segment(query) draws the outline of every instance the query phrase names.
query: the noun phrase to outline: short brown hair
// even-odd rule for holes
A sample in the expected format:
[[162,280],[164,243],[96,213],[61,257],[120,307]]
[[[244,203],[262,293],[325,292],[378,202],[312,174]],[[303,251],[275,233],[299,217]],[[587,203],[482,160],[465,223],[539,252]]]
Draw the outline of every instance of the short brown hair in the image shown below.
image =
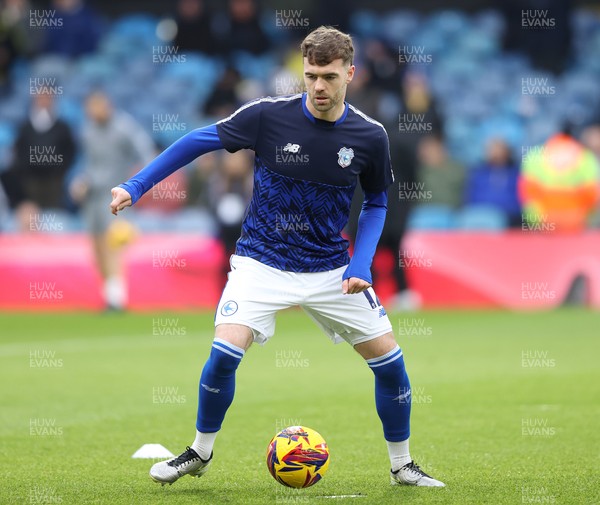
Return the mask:
[[342,59],[344,65],[351,65],[353,61],[354,49],[352,40],[350,36],[330,26],[321,26],[307,35],[301,44],[302,55],[307,58],[311,65],[325,66],[337,59]]

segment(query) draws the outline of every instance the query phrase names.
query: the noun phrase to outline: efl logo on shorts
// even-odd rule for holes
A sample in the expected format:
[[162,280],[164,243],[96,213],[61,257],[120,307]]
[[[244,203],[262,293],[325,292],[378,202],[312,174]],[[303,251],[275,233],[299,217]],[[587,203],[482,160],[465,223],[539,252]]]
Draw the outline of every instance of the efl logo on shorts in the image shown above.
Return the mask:
[[231,301],[227,301],[222,307],[221,310],[221,314],[224,316],[230,316],[236,313],[238,309],[238,304],[234,301],[229,300]]

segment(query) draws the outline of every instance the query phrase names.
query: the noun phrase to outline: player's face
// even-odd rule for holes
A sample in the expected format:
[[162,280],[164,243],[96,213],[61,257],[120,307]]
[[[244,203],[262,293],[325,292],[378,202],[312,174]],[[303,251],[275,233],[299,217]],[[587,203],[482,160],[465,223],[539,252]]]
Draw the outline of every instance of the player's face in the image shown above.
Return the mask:
[[345,98],[347,85],[352,79],[354,73],[355,67],[352,65],[345,66],[342,59],[337,59],[325,66],[313,65],[309,63],[306,57],[304,59],[304,79],[308,97],[308,101],[307,105],[311,113],[318,118],[333,121],[338,119],[343,112],[344,107],[343,104]]

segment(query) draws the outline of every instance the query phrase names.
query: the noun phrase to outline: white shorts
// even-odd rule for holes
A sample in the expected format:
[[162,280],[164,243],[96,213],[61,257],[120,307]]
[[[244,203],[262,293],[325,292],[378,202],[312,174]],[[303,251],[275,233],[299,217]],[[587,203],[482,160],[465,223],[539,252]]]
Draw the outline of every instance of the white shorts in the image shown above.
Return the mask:
[[226,323],[245,325],[252,329],[255,343],[263,344],[275,333],[275,318],[277,311],[299,305],[336,344],[344,340],[353,345],[373,339],[392,331],[391,323],[372,288],[362,293],[347,295],[342,295],[342,277],[346,266],[331,271],[312,273],[299,273],[277,270],[248,257],[232,255],[230,261],[231,270],[228,274],[228,280],[218,305],[215,317],[215,326]]

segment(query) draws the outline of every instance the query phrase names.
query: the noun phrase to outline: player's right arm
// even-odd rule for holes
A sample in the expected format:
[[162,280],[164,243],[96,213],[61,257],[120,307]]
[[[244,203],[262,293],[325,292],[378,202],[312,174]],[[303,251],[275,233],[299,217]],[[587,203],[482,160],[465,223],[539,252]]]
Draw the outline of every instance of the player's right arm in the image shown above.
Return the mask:
[[203,154],[220,149],[225,149],[230,152],[235,152],[240,149],[254,149],[258,135],[263,100],[259,99],[247,103],[228,117],[215,124],[192,131],[174,143],[138,173],[125,183],[121,184],[112,190],[113,200],[110,205],[112,213],[116,215],[121,210],[136,203],[145,192],[180,168],[186,165]]
[[224,147],[217,132],[217,128],[214,124],[206,127],[197,129],[187,134],[175,142],[139,172],[126,182],[112,189],[112,201],[110,205],[111,211],[114,215],[125,208],[136,203],[145,192],[180,168],[186,165],[201,155]]

